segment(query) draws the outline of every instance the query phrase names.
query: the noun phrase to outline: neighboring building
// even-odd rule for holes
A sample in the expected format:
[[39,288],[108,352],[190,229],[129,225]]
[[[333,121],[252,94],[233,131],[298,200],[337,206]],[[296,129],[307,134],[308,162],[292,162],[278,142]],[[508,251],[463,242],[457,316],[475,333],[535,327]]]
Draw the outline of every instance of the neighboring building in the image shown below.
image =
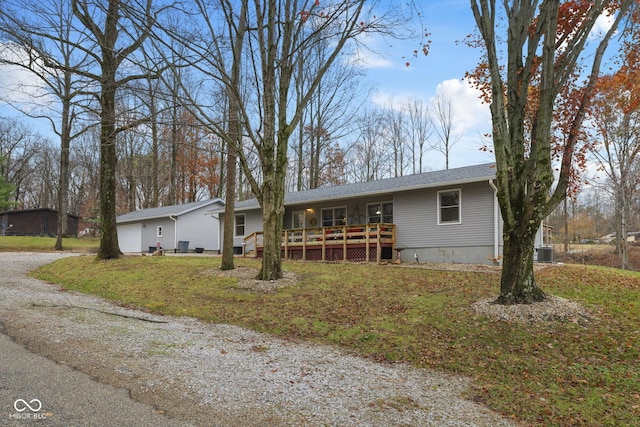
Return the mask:
[[[58,211],[50,208],[34,208],[32,209],[26,209],[5,211],[0,213],[0,222],[5,231],[5,235],[24,236],[57,236]],[[80,218],[76,215],[68,214],[67,235],[71,237],[77,236],[78,232],[78,223]]]
[[[343,245],[346,252],[351,242],[370,247],[381,234],[379,224],[392,224],[386,240],[391,243],[382,249],[382,259],[400,258],[404,261],[426,261],[456,263],[494,263],[500,260],[502,252],[502,222],[494,186],[495,172],[494,163],[472,166],[367,182],[288,193],[285,197],[284,229],[287,233],[286,246],[305,241],[304,259],[350,259],[339,246]],[[234,249],[236,253],[244,251],[260,255],[259,239],[262,229],[262,216],[256,198],[236,203],[234,223]],[[296,247],[283,246],[283,257],[301,258]],[[536,242],[536,247],[542,247],[542,231]],[[223,208],[214,212],[224,219]],[[374,255],[367,255],[366,260],[375,260]],[[221,220],[220,237],[223,232]],[[352,227],[366,224],[370,226]]]
[[200,249],[208,251],[218,251],[220,246],[218,218],[208,213],[213,209],[224,209],[224,203],[221,199],[217,198],[212,200],[201,201],[187,204],[145,209],[121,215],[116,218],[119,244],[120,250],[125,253],[147,252],[159,246],[166,250],[177,250],[185,248],[189,250]]

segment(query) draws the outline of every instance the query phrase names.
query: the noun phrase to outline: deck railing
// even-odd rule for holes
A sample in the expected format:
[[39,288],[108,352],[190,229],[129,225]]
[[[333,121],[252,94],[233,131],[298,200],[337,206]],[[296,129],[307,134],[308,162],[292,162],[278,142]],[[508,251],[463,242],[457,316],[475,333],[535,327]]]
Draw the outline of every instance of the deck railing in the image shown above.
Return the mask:
[[[291,258],[295,256],[304,260],[308,260],[307,253],[313,251],[314,255],[313,259],[318,259],[318,251],[321,250],[320,260],[324,261],[330,259],[335,260],[335,256],[327,257],[328,251],[342,248],[340,253],[344,261],[350,260],[349,249],[364,248],[362,259],[366,261],[371,261],[370,248],[375,250],[375,258],[378,263],[382,258],[383,248],[395,248],[396,233],[395,224],[387,223],[373,223],[367,224],[298,229],[288,229],[283,231],[282,242],[282,251],[284,258]],[[259,256],[263,247],[263,232],[255,232],[244,239],[244,255],[251,254]]]

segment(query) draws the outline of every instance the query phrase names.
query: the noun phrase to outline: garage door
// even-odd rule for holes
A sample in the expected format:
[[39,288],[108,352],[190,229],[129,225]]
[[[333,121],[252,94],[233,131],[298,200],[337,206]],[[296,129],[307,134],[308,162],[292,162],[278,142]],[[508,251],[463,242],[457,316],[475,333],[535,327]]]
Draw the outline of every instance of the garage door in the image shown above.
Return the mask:
[[117,226],[119,248],[124,253],[138,253],[142,251],[142,228],[140,223],[134,223],[132,224],[123,224]]

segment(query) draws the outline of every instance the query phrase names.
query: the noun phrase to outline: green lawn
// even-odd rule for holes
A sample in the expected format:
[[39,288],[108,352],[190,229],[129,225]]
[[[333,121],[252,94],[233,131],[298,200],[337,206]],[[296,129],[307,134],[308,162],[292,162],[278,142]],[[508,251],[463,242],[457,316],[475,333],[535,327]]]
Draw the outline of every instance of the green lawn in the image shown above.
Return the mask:
[[[528,425],[636,425],[640,417],[640,336],[640,274],[580,266],[550,267],[538,273],[538,281],[546,292],[578,301],[591,310],[600,320],[585,327],[572,323],[526,325],[494,321],[472,313],[468,308],[472,302],[497,293],[499,276],[495,274],[422,270],[372,264],[328,264],[304,262],[284,262],[284,268],[297,274],[298,283],[274,293],[254,293],[237,288],[235,279],[218,275],[219,257],[131,257],[105,262],[87,256],[63,259],[40,269],[34,276],[77,290],[102,296],[132,307],[143,307],[158,313],[192,316],[207,321],[234,324],[296,340],[302,339],[340,346],[377,361],[407,363],[417,367],[442,370],[475,378],[474,389],[469,392],[469,397]],[[259,269],[258,261],[239,259],[237,264]]]
[[[56,241],[56,237],[42,237],[20,236],[0,236],[0,252],[18,251],[21,252],[32,252],[53,251]],[[66,251],[90,253],[96,253],[99,245],[99,240],[95,238],[63,238],[63,250]]]

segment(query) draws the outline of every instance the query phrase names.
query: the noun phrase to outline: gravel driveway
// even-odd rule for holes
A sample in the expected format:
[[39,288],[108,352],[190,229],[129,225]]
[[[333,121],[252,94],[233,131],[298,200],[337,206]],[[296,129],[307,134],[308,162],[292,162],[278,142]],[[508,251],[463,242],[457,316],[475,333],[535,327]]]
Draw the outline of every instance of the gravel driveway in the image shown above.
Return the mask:
[[[123,308],[102,299],[62,290],[57,286],[26,277],[27,271],[67,255],[31,253],[0,253],[1,276],[0,281],[0,319],[7,334],[30,350],[87,374],[95,381],[127,389],[134,400],[152,405],[157,412],[182,422],[205,426],[484,426],[508,426],[514,424],[484,407],[464,399],[462,395],[470,384],[468,379],[401,365],[378,364],[349,355],[333,347],[286,341],[235,326],[203,323],[195,319],[153,315],[140,311]],[[103,425],[114,425],[106,419]]]

